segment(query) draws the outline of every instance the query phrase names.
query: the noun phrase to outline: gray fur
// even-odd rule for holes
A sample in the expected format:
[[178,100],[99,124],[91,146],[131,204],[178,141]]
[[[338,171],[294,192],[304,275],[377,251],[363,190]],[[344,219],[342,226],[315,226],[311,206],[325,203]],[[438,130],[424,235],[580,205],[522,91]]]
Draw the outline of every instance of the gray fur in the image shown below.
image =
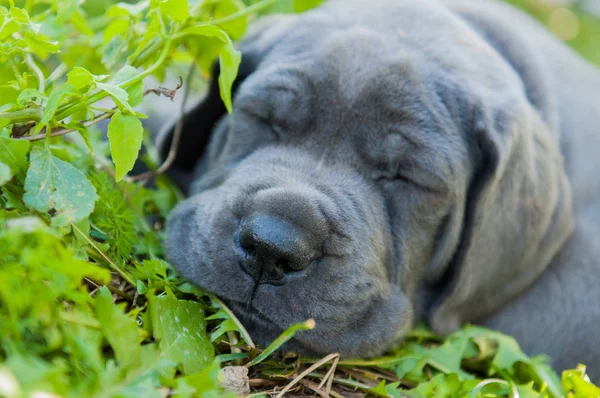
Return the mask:
[[[379,355],[399,341],[416,322],[425,318],[437,332],[448,333],[469,321],[512,333],[529,354],[548,353],[557,369],[585,362],[593,379],[600,377],[600,214],[600,126],[600,74],[530,18],[504,4],[480,0],[331,0],[320,8],[299,16],[271,17],[258,24],[240,46],[244,55],[231,115],[224,115],[215,84],[202,102],[188,114],[175,168],[179,175],[193,176],[188,199],[177,206],[169,219],[167,248],[170,260],[187,279],[225,299],[239,315],[257,341],[264,345],[292,323],[315,318],[316,330],[300,334],[289,346],[314,355],[337,351],[348,357]],[[239,267],[240,250],[234,239],[243,218],[258,211],[285,218],[323,244],[319,257],[306,269],[293,274],[284,286],[258,284]],[[173,125],[164,130],[159,140],[165,148]]]

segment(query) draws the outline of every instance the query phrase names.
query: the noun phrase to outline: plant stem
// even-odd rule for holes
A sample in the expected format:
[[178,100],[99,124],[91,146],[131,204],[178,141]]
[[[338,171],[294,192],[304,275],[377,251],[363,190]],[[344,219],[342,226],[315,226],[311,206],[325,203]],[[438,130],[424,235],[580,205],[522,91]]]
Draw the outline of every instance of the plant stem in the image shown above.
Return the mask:
[[240,18],[255,12],[257,12],[281,0],[263,0],[263,1],[256,3],[226,17],[209,21],[212,25],[217,25],[232,21]]
[[[100,115],[82,124],[86,127],[88,127],[97,123],[103,120],[111,117],[115,113],[113,112],[107,112]],[[46,138],[46,132],[42,132],[34,136],[25,136],[18,138],[22,140],[35,141],[41,140]],[[53,131],[49,135],[49,137],[55,137],[64,135],[69,133],[75,131],[74,129],[62,129]]]
[[116,272],[131,285],[135,287],[135,281],[117,265],[105,254],[100,249],[91,239],[78,228],[75,224],[71,223],[73,230],[80,234],[82,238],[95,249],[110,266]]
[[0,119],[8,119],[10,124],[18,123],[22,122],[33,121],[31,120],[39,121],[41,117],[41,110],[33,108],[26,109],[10,112],[0,112]]
[[35,62],[32,57],[31,54],[27,54],[25,58],[27,64],[29,68],[36,76],[38,80],[38,91],[43,94],[45,90],[45,79],[43,73],[36,63]]
[[[147,76],[151,74],[163,63],[171,48],[172,42],[170,39],[165,44],[161,53],[159,57],[155,63],[147,69],[140,74],[124,82],[119,85],[120,88],[125,88],[136,83],[140,81]],[[102,90],[91,96],[86,102],[88,105],[95,103],[100,100],[108,96],[108,94],[106,91]],[[70,115],[73,112],[69,113],[67,110],[62,113],[58,113],[56,119],[61,120]]]

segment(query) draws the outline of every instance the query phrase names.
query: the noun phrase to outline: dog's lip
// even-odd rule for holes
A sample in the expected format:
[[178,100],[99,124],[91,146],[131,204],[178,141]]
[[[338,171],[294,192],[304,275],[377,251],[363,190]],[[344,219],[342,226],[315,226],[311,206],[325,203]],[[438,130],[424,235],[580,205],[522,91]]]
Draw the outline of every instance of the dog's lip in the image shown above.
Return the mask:
[[243,302],[225,299],[224,301],[226,305],[233,309],[235,313],[241,314],[241,317],[248,318],[252,321],[258,321],[258,322],[268,326],[277,328],[280,332],[284,330],[279,325],[274,322],[270,320],[259,311],[250,304],[246,302]]

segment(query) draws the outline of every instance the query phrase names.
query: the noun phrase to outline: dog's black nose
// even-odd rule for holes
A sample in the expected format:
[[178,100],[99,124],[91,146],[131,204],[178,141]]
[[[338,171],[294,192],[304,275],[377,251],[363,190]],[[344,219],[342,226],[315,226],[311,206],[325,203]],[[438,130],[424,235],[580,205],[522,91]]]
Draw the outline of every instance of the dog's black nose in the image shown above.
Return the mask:
[[311,247],[310,243],[299,229],[287,221],[270,215],[254,215],[243,221],[239,237],[239,243],[244,252],[244,257],[241,263],[242,268],[256,280],[261,283],[280,284],[285,283],[285,275],[291,273],[304,270],[314,258],[314,251]]

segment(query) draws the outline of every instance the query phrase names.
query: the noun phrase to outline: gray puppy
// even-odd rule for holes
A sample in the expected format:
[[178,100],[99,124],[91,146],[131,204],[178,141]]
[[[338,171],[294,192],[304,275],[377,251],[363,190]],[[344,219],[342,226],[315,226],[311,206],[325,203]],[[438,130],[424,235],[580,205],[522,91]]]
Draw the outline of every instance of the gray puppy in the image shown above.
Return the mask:
[[[527,16],[506,5],[490,1],[376,0],[333,0],[303,15],[270,17],[258,24],[241,45],[243,60],[235,89],[233,114],[226,114],[214,80],[205,98],[187,114],[175,168],[180,175],[192,176],[188,199],[177,205],[168,222],[167,256],[188,280],[226,300],[262,346],[268,343],[290,324],[314,317],[316,329],[298,335],[288,347],[314,355],[337,351],[348,358],[379,355],[399,341],[416,322],[425,318],[436,332],[449,333],[469,321],[513,334],[529,354],[548,353],[557,369],[587,362],[592,378],[600,378],[600,328],[600,74]],[[165,154],[173,129],[166,128],[160,139]]]

